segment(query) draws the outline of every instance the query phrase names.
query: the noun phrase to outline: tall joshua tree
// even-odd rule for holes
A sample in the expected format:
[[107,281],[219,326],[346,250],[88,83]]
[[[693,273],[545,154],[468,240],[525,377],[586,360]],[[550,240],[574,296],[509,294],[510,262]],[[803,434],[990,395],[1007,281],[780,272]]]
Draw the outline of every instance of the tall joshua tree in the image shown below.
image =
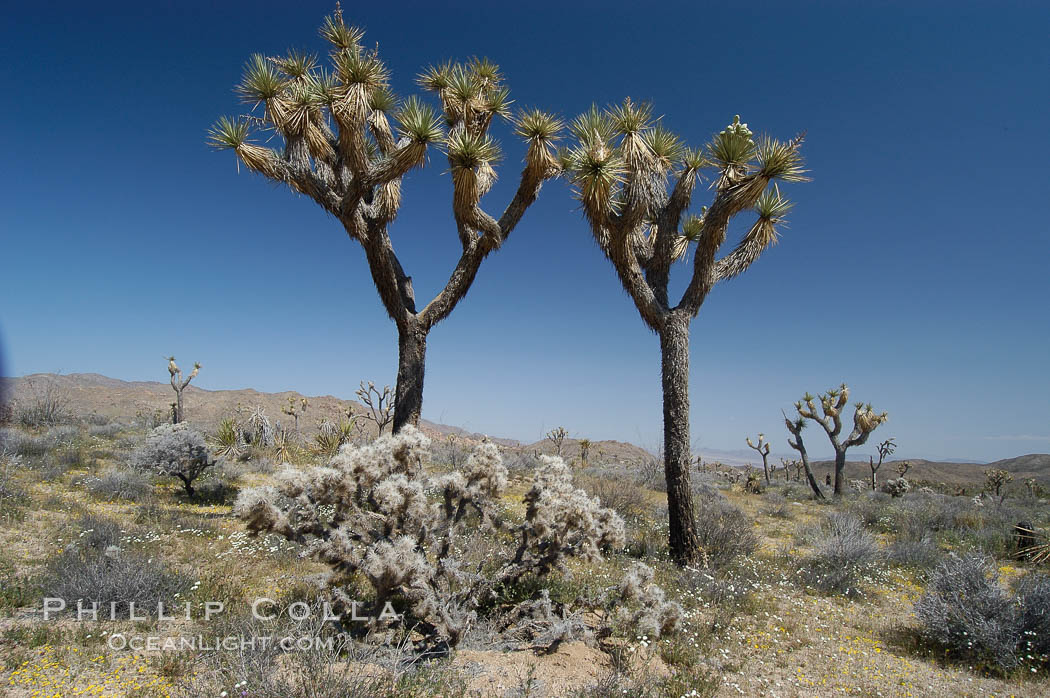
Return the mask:
[[[803,181],[800,152],[801,136],[785,144],[768,137],[755,140],[751,131],[737,119],[701,149],[687,149],[680,139],[652,118],[651,107],[628,100],[603,112],[594,107],[573,121],[574,148],[563,154],[563,165],[569,174],[598,247],[612,264],[624,288],[631,297],[647,327],[659,335],[662,361],[664,448],[672,558],[682,565],[697,560],[700,554],[689,483],[690,443],[688,379],[689,373],[689,326],[714,285],[743,273],[777,237],[776,228],[790,206],[773,184],[775,180]],[[694,242],[692,278],[677,304],[669,298],[668,286],[673,262],[684,257]],[[735,248],[719,258],[731,219],[752,209],[759,217]],[[714,170],[714,200],[697,215],[687,215],[696,185],[704,170]]]
[[753,443],[750,437],[746,437],[746,442],[749,447],[757,451],[762,457],[765,479],[768,484],[770,481],[770,468],[768,464],[768,456],[770,452],[770,444],[765,439],[764,434],[758,433],[758,444]]
[[[812,420],[822,427],[828,436],[835,453],[834,468],[834,495],[842,495],[845,486],[844,471],[847,449],[864,444],[872,432],[888,418],[886,412],[877,415],[870,404],[857,403],[855,407],[853,428],[844,441],[840,437],[842,426],[841,412],[848,404],[850,390],[844,382],[839,388],[829,390],[817,397],[807,393],[795,406],[799,418],[795,424],[804,419]],[[789,429],[801,446],[800,434],[801,426],[797,431],[793,429],[791,421],[785,418]],[[818,414],[816,403],[819,399],[820,411]],[[793,443],[792,448],[800,449]],[[806,452],[800,451],[804,458]]]
[[[414,96],[400,102],[389,89],[389,71],[376,52],[361,45],[362,31],[345,24],[339,9],[322,24],[321,35],[330,44],[329,67],[321,67],[315,56],[293,51],[282,57],[251,56],[237,91],[244,102],[260,112],[245,117],[220,119],[209,132],[212,146],[232,150],[248,168],[312,199],[341,223],[349,237],[361,245],[381,302],[398,330],[399,357],[393,431],[420,420],[427,336],[431,329],[452,312],[471,286],[484,258],[500,248],[537,196],[543,182],[560,171],[551,145],[562,125],[556,118],[537,110],[511,117],[508,94],[497,65],[479,58],[464,64],[450,62],[428,69],[418,78],[421,87],[438,95],[444,112],[440,115]],[[446,151],[453,185],[452,208],[463,252],[443,289],[420,309],[416,301],[411,278],[403,269],[387,231],[401,206],[401,180],[410,170],[423,165],[432,144]],[[481,200],[497,178],[493,165],[500,159],[500,149],[488,132],[496,117],[510,119],[529,148],[516,193],[497,219],[481,208]],[[281,150],[252,143],[251,134],[258,130],[272,132],[284,142]]]
[[178,424],[184,421],[183,398],[183,393],[185,389],[198,374],[201,367],[201,363],[195,363],[192,371],[189,376],[183,379],[183,375],[181,370],[176,363],[174,355],[168,358],[168,368],[171,379],[171,385],[176,394],[176,401],[172,406],[172,418],[173,424]]

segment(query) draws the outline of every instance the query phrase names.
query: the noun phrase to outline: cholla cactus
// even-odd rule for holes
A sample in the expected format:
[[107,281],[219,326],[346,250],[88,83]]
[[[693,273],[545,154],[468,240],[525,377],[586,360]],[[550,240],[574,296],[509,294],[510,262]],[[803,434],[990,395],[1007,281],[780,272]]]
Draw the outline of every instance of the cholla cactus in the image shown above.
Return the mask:
[[751,441],[750,437],[746,437],[747,445],[758,452],[762,457],[765,480],[768,484],[770,481],[770,468],[768,462],[768,458],[770,451],[770,444],[765,439],[764,434],[759,433],[757,445]]
[[613,615],[614,620],[631,627],[636,635],[644,635],[655,640],[661,636],[673,633],[684,619],[684,610],[677,602],[667,601],[663,589],[654,583],[654,572],[652,568],[642,563],[636,563],[622,579],[615,594],[609,600],[616,610]]
[[[847,406],[850,392],[848,386],[844,383],[838,388],[829,390],[817,397],[807,393],[795,405],[796,411],[801,418],[812,420],[821,426],[827,434],[835,452],[834,491],[835,495],[841,495],[845,484],[844,477],[847,449],[864,444],[872,432],[888,418],[886,411],[879,414],[875,413],[871,405],[858,402],[855,406],[853,429],[844,441],[839,438],[842,428],[841,412]],[[820,404],[820,411],[818,414],[816,404],[818,400]]]
[[902,476],[894,479],[887,480],[882,487],[882,491],[889,494],[893,497],[900,497],[907,493],[911,488],[911,484],[907,479]]
[[136,469],[176,477],[182,481],[187,495],[192,497],[195,492],[191,484],[208,468],[215,464],[209,453],[203,435],[185,424],[160,425],[148,435],[145,444],[131,454],[130,465]]
[[195,363],[193,370],[187,378],[183,379],[181,370],[176,363],[174,356],[168,356],[168,368],[172,387],[176,394],[176,402],[172,404],[172,420],[174,424],[178,424],[184,421],[183,400],[183,392],[188,385],[198,374],[201,367],[201,363]]
[[[327,466],[301,470],[288,466],[277,475],[277,484],[243,490],[233,509],[253,533],[272,531],[304,546],[304,553],[330,565],[337,575],[360,573],[373,587],[380,605],[395,595],[410,603],[410,612],[439,638],[455,646],[472,621],[478,605],[492,598],[498,588],[514,583],[527,574],[540,575],[562,568],[569,557],[597,559],[602,548],[621,548],[625,543],[622,519],[572,484],[571,472],[560,458],[542,456],[532,487],[525,496],[526,514],[524,522],[510,531],[518,541],[515,555],[489,572],[468,571],[460,542],[471,531],[504,528],[499,502],[507,486],[507,472],[495,443],[482,443],[476,447],[462,468],[430,477],[423,468],[431,445],[427,437],[409,425],[395,435],[385,435],[365,446],[344,445]],[[349,604],[340,587],[340,576],[332,575],[331,586],[337,601]],[[436,492],[437,502],[427,496]]]

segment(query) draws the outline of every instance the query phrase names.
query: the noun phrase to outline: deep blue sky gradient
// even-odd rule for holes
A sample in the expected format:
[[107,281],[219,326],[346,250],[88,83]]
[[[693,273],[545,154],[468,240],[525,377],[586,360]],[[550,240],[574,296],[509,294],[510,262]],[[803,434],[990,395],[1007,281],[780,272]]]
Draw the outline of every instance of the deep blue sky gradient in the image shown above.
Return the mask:
[[[1050,450],[1050,394],[1046,208],[1050,146],[1050,6],[1045,3],[711,3],[347,3],[344,14],[378,44],[400,95],[418,93],[413,77],[429,63],[484,54],[502,65],[517,106],[538,106],[571,117],[594,103],[650,99],[666,124],[697,146],[739,114],[754,130],[785,138],[808,130],[804,151],[814,182],[783,189],[796,204],[782,240],[744,275],[715,289],[692,326],[692,425],[696,448],[741,448],[746,434],[764,431],[786,452],[779,416],[799,395],[849,381],[855,396],[891,413],[876,437],[896,436],[903,456],[993,459]],[[207,148],[205,130],[219,115],[244,113],[231,91],[249,54],[299,47],[324,52],[316,30],[332,3],[229,4],[15,4],[0,25],[0,59],[9,70],[0,125],[6,138],[0,197],[0,329],[8,374],[94,372],[131,380],[163,380],[165,355],[205,364],[196,384],[211,389],[248,387],[350,397],[359,379],[394,383],[397,337],[375,294],[361,250],[313,204],[237,167],[232,155]],[[565,182],[553,181],[499,254],[486,261],[468,298],[430,335],[424,417],[489,433],[532,441],[559,423],[576,436],[630,440],[655,449],[662,433],[658,346],[598,251]],[[439,290],[457,258],[448,175],[436,150],[427,168],[409,175],[393,240],[421,299]],[[500,183],[483,202],[500,212],[515,185],[524,149],[503,125],[495,131],[505,147]],[[813,432],[811,451],[828,451]],[[677,288],[692,270],[681,264]]]

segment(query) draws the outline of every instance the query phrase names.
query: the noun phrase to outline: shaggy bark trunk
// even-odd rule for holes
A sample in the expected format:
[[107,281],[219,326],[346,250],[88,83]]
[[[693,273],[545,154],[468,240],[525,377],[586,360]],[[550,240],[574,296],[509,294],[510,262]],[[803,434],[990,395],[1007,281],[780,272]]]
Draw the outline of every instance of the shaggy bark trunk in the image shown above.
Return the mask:
[[835,467],[834,484],[834,495],[838,496],[843,493],[844,470],[846,459],[846,452],[844,449],[840,451],[836,450],[834,469]]
[[[872,459],[869,459],[869,465],[871,472],[871,485],[872,491],[877,491],[877,474],[878,466],[875,466]],[[881,466],[881,461],[879,465]]]
[[396,387],[394,414],[392,431],[396,433],[409,424],[417,427],[421,414],[424,379],[427,331],[420,326],[412,324],[399,329],[399,363]]
[[174,423],[177,424],[181,423],[183,420],[183,412],[182,391],[176,391],[177,397],[176,406],[174,416]]
[[681,566],[699,561],[700,552],[693,506],[689,468],[691,460],[690,446],[688,385],[689,377],[689,316],[671,314],[660,332],[662,367],[665,472],[669,518],[669,546],[672,559]]
[[764,475],[766,483],[769,484],[770,482],[770,474],[767,459],[767,454],[762,454],[763,461]]

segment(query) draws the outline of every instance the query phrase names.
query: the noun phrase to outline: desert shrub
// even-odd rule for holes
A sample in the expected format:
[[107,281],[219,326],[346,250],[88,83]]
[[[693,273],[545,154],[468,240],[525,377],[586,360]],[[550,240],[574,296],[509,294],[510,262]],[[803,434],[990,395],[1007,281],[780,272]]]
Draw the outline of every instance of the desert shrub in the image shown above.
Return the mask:
[[628,478],[616,476],[607,477],[587,477],[579,478],[584,489],[592,496],[598,499],[601,504],[614,510],[623,518],[633,520],[643,516],[650,508],[649,504],[642,489],[638,487],[636,482]]
[[22,392],[14,406],[14,420],[27,428],[49,427],[62,424],[70,424],[73,420],[73,415],[70,409],[68,396],[55,382],[49,380],[42,383],[27,378],[22,387]]
[[762,512],[766,515],[775,518],[790,519],[792,515],[791,509],[785,497],[780,493],[773,491],[768,491],[764,498],[766,504]]
[[149,476],[140,471],[123,469],[110,469],[95,477],[87,477],[82,482],[83,486],[96,497],[106,500],[119,500],[135,502],[143,501],[151,495],[152,483]]
[[[934,572],[924,593],[915,604],[915,613],[920,625],[920,634],[928,641],[947,650],[950,658],[973,662],[983,666],[1003,670],[1013,669],[1020,662],[1021,624],[1017,608],[1000,585],[994,568],[985,558],[978,556],[957,556],[953,554],[943,561]],[[1036,625],[1041,616],[1033,616]],[[1036,600],[1041,590],[1032,595]]]
[[805,501],[813,498],[813,493],[807,483],[796,481],[791,481],[783,483],[779,488],[781,495],[787,499],[793,501]]
[[828,516],[822,524],[819,540],[813,553],[808,557],[802,570],[803,577],[807,584],[824,593],[850,595],[859,594],[859,579],[874,567],[879,553],[878,545],[870,533],[865,530],[860,520],[851,514],[836,512]]
[[920,570],[928,570],[936,566],[943,557],[943,553],[939,546],[928,536],[917,540],[908,539],[895,541],[888,546],[884,553],[885,560],[893,565]]
[[626,554],[634,558],[651,559],[668,559],[668,537],[666,529],[666,514],[656,513],[652,519],[647,518],[635,521],[627,529],[627,540],[625,550]]
[[192,497],[195,492],[192,483],[204,473],[205,469],[214,465],[202,435],[184,423],[162,425],[150,432],[142,446],[132,453],[129,464],[137,470],[175,477],[181,480],[187,494]]
[[21,518],[24,509],[31,501],[28,493],[18,482],[14,474],[22,465],[22,457],[14,453],[5,451],[2,445],[0,445],[0,513],[6,518]]
[[63,599],[69,609],[75,609],[78,600],[82,601],[85,608],[91,608],[92,603],[98,603],[101,617],[109,613],[110,604],[115,604],[116,614],[126,614],[132,601],[140,609],[156,608],[158,603],[170,602],[175,594],[188,588],[189,584],[185,577],[172,571],[161,562],[139,553],[121,549],[121,528],[116,522],[97,516],[87,515],[78,522],[81,532],[77,539],[47,561],[41,583],[44,596]]
[[80,421],[90,427],[95,426],[107,426],[114,420],[108,416],[93,412],[85,415],[81,415]]
[[114,422],[115,423],[109,423],[97,425],[93,425],[88,428],[88,434],[92,436],[101,438],[112,439],[125,428],[122,424]]
[[510,474],[519,475],[527,475],[532,473],[538,469],[541,464],[538,455],[531,452],[523,451],[512,452],[506,462],[506,468]]
[[[349,600],[340,589],[340,576],[357,573],[369,582],[380,605],[391,599],[401,599],[434,639],[455,645],[472,622],[480,606],[495,597],[497,589],[514,584],[529,575],[540,577],[562,568],[570,557],[599,560],[603,548],[621,549],[625,543],[622,519],[572,484],[570,468],[559,458],[543,456],[525,500],[525,521],[512,527],[505,523],[499,503],[507,484],[507,473],[495,443],[484,443],[477,446],[462,468],[429,477],[422,464],[429,451],[429,439],[416,429],[408,426],[395,435],[386,435],[363,447],[344,446],[326,467],[299,469],[287,467],[277,474],[277,485],[243,489],[233,509],[253,533],[273,532],[306,546],[305,552],[332,566],[331,590],[337,603],[348,607]],[[514,552],[503,559],[489,554],[478,573],[465,571],[465,562],[473,546],[462,544],[467,533],[500,529],[515,540]]]
[[209,504],[228,504],[234,501],[239,491],[235,483],[236,478],[227,472],[215,472],[202,479],[195,489],[195,495],[198,502]]
[[1021,579],[1016,588],[1016,592],[1019,608],[1019,639],[1018,654],[1025,658],[1031,658],[1044,664],[1050,661],[1050,575],[1039,573],[1032,573]]
[[31,458],[43,456],[48,452],[49,446],[43,437],[37,437],[16,428],[5,427],[0,429],[0,449],[10,452],[25,458]]
[[751,521],[741,510],[721,499],[708,499],[697,501],[697,533],[700,545],[708,566],[716,569],[724,567],[740,556],[752,554],[759,544]]

